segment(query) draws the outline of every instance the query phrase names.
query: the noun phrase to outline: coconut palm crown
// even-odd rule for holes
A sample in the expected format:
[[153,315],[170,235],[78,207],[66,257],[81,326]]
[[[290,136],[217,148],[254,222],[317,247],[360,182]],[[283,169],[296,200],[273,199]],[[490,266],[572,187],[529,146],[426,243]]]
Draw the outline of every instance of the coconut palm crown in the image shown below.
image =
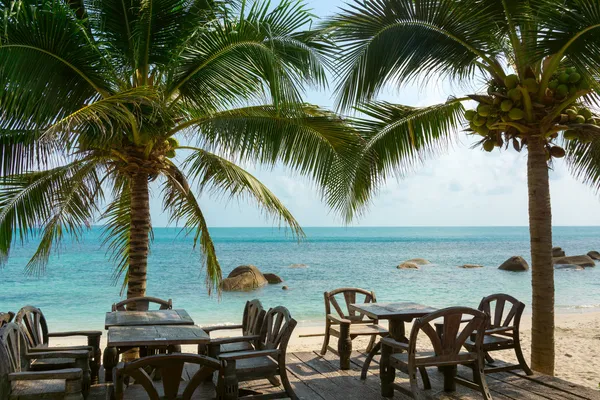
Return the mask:
[[69,235],[79,239],[94,220],[104,225],[104,242],[116,263],[116,275],[125,278],[128,298],[145,295],[151,228],[149,207],[150,189],[156,187],[173,222],[178,222],[200,247],[209,291],[217,287],[222,275],[219,263],[196,192],[254,200],[265,212],[301,236],[303,232],[294,217],[268,188],[238,164],[255,162],[268,168],[280,163],[314,180],[319,187],[326,187],[332,162],[358,141],[341,118],[302,101],[304,85],[325,86],[325,63],[322,53],[328,46],[317,32],[305,30],[313,17],[302,2],[285,0],[275,6],[265,2],[189,0],[0,0],[0,147],[0,261],[5,261],[14,242],[22,242],[37,235],[41,243],[26,267],[29,272],[43,272],[53,248]]
[[[598,113],[600,58],[600,2],[590,0],[415,0],[409,1],[381,0],[351,1],[324,26],[341,47],[336,57],[338,75],[338,104],[343,110],[354,106],[368,116],[359,124],[367,141],[364,159],[340,185],[347,187],[345,194],[339,193],[333,198],[349,218],[363,210],[371,195],[391,173],[404,174],[429,156],[447,148],[459,130],[478,138],[477,145],[486,151],[503,150],[518,151],[527,150],[527,164],[533,291],[532,368],[551,375],[554,370],[554,273],[552,255],[552,224],[549,185],[549,170],[554,159],[564,157],[574,175],[597,190],[600,186],[600,135]],[[385,84],[426,83],[433,79],[451,80],[460,88],[481,87],[476,92],[468,89],[444,103],[426,107],[412,107],[377,101],[377,95]],[[475,102],[475,109],[465,111],[465,105]]]

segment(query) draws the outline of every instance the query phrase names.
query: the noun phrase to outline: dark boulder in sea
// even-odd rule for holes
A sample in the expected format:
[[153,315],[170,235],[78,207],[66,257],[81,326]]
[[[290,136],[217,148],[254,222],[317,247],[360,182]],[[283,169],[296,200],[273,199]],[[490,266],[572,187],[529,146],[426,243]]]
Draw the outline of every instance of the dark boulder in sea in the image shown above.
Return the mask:
[[552,256],[555,257],[565,257],[566,255],[564,251],[561,247],[553,247],[552,250]]
[[585,268],[579,265],[569,264],[555,264],[555,269],[560,270],[566,269],[567,270],[578,270],[576,271],[584,270]]
[[395,268],[399,269],[419,269],[419,265],[413,262],[412,262],[407,261],[400,264]]
[[513,271],[527,271],[529,268],[527,261],[520,256],[513,256],[507,260],[501,265],[499,267],[500,270]]
[[482,268],[484,267],[483,265],[471,264],[466,264],[459,266],[459,268],[468,269]]
[[269,284],[275,284],[282,283],[283,281],[283,279],[277,275],[273,273],[264,273],[263,275]]
[[595,260],[600,260],[600,252],[596,251],[591,251],[586,254],[591,258]]
[[234,269],[222,282],[222,289],[225,291],[246,291],[255,289],[263,286],[267,284],[267,280],[257,267],[253,265],[243,265]]
[[595,267],[595,262],[590,256],[586,255],[580,255],[576,256],[572,256],[557,258],[553,259],[554,264],[567,264],[578,265],[582,267]]
[[282,285],[282,290],[288,290],[289,289],[288,286],[284,285],[283,287]]
[[406,260],[405,263],[413,263],[419,265],[426,265],[431,264],[431,262],[425,259],[421,258],[412,258],[414,259]]

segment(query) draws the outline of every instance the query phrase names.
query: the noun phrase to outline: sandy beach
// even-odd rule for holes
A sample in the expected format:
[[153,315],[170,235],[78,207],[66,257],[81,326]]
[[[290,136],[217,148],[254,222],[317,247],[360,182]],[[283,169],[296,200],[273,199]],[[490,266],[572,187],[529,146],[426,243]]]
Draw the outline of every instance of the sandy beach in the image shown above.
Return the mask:
[[[557,314],[556,319],[556,377],[594,389],[600,389],[600,312],[587,312],[589,313]],[[319,336],[313,337],[299,337],[303,335],[321,334],[325,328],[321,325],[304,325],[300,324],[295,330],[289,349],[293,351],[319,351],[321,347],[323,338]],[[529,315],[524,315],[522,322],[522,341],[527,360],[529,357],[529,352],[531,340],[530,328],[531,324]],[[69,339],[53,338],[51,343],[57,346],[67,346],[85,344],[85,338]],[[495,358],[511,361],[516,360],[513,353],[507,351],[494,353]],[[365,349],[367,341],[357,339],[354,343],[354,349]],[[195,346],[184,346],[184,351],[195,352]],[[220,334],[224,336],[233,335],[237,333],[224,331]],[[102,336],[102,349],[106,344],[106,335]],[[335,347],[335,337],[331,341]]]

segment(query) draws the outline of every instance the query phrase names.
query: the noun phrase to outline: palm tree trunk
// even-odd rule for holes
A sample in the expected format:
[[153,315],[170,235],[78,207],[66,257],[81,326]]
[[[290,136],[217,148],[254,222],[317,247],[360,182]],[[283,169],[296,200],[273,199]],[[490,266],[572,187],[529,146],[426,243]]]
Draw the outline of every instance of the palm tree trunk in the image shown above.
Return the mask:
[[532,340],[531,363],[532,369],[545,374],[554,375],[554,270],[552,256],[552,222],[549,186],[549,173],[544,144],[540,138],[532,137],[528,141],[528,164],[529,221],[530,233],[532,270]]
[[138,172],[131,177],[130,185],[131,193],[131,224],[128,281],[127,298],[146,296],[147,269],[147,263],[149,248],[150,218],[149,199],[148,173]]

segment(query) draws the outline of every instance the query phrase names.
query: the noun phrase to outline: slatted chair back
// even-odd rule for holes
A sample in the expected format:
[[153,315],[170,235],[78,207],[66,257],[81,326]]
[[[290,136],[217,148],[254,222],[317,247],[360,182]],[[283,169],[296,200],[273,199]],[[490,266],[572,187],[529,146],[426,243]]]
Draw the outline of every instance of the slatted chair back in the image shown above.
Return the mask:
[[278,306],[269,310],[265,315],[261,331],[261,342],[258,344],[259,350],[267,350],[280,349],[280,355],[285,356],[286,349],[294,329],[297,324],[297,321],[291,317],[288,309],[282,306]]
[[16,372],[21,372],[24,370],[21,357],[22,341],[22,336],[19,327],[14,323],[8,323],[0,328],[0,399],[4,399],[8,398],[11,391],[11,384],[8,378],[8,374]]
[[7,311],[9,312],[0,312],[0,328],[6,324],[12,322],[15,315],[13,312]]
[[504,294],[493,294],[482,299],[478,308],[490,317],[488,326],[485,328],[489,330],[497,329],[499,330],[498,334],[502,334],[502,329],[497,328],[505,328],[509,330],[514,329],[518,331],[521,318],[526,305],[510,295]]
[[172,299],[164,300],[159,298],[151,297],[136,297],[134,298],[130,298],[114,304],[112,306],[112,311],[149,311],[150,308],[150,304],[157,304],[159,310],[172,310]]
[[[222,371],[223,365],[220,361],[206,356],[193,354],[176,354],[171,355],[161,354],[142,358],[119,367],[115,373],[115,394],[117,400],[123,400],[125,388],[125,377],[132,377],[136,383],[142,386],[150,400],[177,399],[182,377],[182,372],[186,364],[194,364],[201,367],[188,382],[181,396],[183,400],[190,399],[200,384],[213,375],[213,371]],[[160,371],[161,381],[153,381],[146,371],[147,369]],[[156,385],[162,385],[164,397],[160,394]]]
[[265,314],[265,311],[261,303],[257,298],[246,303],[244,310],[242,322],[242,328],[243,336],[249,336],[261,334],[260,333]]
[[[475,356],[471,353],[467,354],[459,354],[465,342],[471,335],[475,334],[475,354],[483,354],[480,350],[483,343],[484,329],[488,321],[488,316],[480,311],[465,307],[452,307],[440,310],[418,319],[414,323],[410,334],[408,355],[409,363],[418,366],[431,366],[457,363],[476,360]],[[421,331],[430,339],[435,355],[416,358],[417,354],[416,348],[418,337]],[[443,319],[443,329],[440,337],[433,325],[433,320]],[[468,323],[460,325],[462,321],[470,318]]]
[[15,323],[20,326],[26,338],[28,347],[34,348],[47,346],[49,342],[48,335],[48,328],[46,320],[41,310],[32,306],[25,306],[19,310],[14,319]]
[[332,314],[332,309],[343,319],[347,319],[353,322],[373,322],[373,320],[369,319],[363,314],[349,308],[349,304],[362,303],[375,303],[376,299],[375,292],[357,288],[340,288],[332,291],[324,293],[326,314]]

